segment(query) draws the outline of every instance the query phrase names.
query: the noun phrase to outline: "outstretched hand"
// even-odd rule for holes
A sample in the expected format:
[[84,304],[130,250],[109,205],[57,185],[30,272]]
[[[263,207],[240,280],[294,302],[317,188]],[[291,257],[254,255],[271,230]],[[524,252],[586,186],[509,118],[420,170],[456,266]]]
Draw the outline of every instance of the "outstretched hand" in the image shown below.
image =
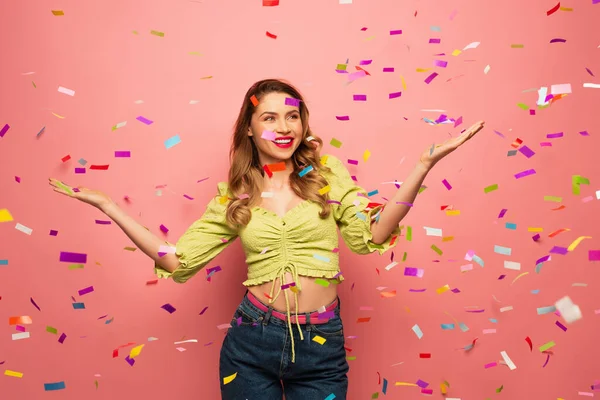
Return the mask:
[[441,144],[435,145],[434,147],[430,148],[423,152],[420,158],[420,162],[428,169],[432,168],[436,163],[470,139],[484,127],[485,121],[479,121],[466,130],[461,135],[447,140]]
[[101,210],[105,207],[113,202],[111,198],[103,192],[81,187],[72,187],[54,178],[49,178],[49,183],[54,189],[54,191],[76,199],[93,206]]

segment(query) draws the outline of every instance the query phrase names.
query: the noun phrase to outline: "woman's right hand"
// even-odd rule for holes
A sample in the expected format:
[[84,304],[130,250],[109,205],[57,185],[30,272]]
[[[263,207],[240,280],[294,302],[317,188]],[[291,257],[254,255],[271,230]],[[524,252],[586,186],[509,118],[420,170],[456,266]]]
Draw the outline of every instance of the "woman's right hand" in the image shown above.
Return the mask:
[[81,187],[74,188],[54,178],[49,178],[49,184],[54,188],[53,190],[64,195],[71,197],[93,206],[101,210],[102,211],[109,205],[114,203],[110,197],[103,192]]

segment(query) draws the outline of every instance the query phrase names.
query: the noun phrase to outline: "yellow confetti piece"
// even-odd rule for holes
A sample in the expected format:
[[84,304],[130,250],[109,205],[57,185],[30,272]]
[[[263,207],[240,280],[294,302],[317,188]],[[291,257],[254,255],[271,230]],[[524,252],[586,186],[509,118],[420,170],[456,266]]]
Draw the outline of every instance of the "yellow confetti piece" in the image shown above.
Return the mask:
[[0,222],[8,222],[13,221],[13,218],[8,209],[0,209]]
[[203,54],[199,52],[195,51],[193,52],[189,52],[188,54],[190,55],[203,56]]
[[363,152],[363,160],[366,162],[370,158],[371,154],[372,153],[368,150],[365,150],[364,154]]
[[440,389],[442,394],[447,394],[448,387],[445,382],[441,383],[440,384]]
[[53,112],[52,113],[53,115],[61,119],[64,119],[65,117],[60,115]]
[[330,284],[330,282],[326,280],[318,278],[319,279],[315,279],[314,283],[315,283],[324,287],[328,287]]
[[144,344],[139,345],[131,349],[130,354],[130,358],[134,358],[140,354],[142,349],[144,346]]
[[450,288],[448,284],[447,284],[442,287],[441,287],[436,290],[437,294],[441,294],[449,290],[450,290]]
[[322,345],[326,342],[326,339],[320,336],[316,335],[315,335],[312,340]]
[[10,370],[5,370],[5,371],[4,375],[14,377],[21,378],[23,377],[23,373]]
[[528,231],[531,232],[543,232],[543,228],[533,227],[528,227]]
[[402,75],[400,76],[403,88],[403,90],[406,90],[407,87],[406,84],[404,77]]
[[64,11],[62,10],[51,10],[52,14],[56,16],[64,16]]
[[129,247],[124,247],[124,250],[131,251],[135,251],[138,249],[135,247],[131,247],[127,246]]
[[573,11],[573,8],[565,7],[560,7],[559,10],[562,11],[570,12]]
[[227,202],[228,198],[227,196],[219,196],[218,200],[220,204],[225,204]]
[[446,210],[446,215],[449,216],[456,216],[460,215],[460,210]]
[[417,67],[416,72],[426,72],[430,70],[430,68],[418,68]]
[[454,56],[457,56],[461,54],[463,52],[461,51],[462,50],[456,49],[451,53],[453,57]]
[[347,359],[347,361],[351,361],[356,360],[356,356],[349,356],[345,359]]
[[454,236],[449,236],[445,237],[442,237],[442,242],[446,242],[454,240]]
[[211,76],[208,76],[200,78],[202,80],[208,79],[212,79],[213,78],[212,74]]
[[375,36],[369,36],[371,37],[367,37],[365,40],[365,41],[369,41],[375,38]]
[[330,192],[331,188],[330,185],[328,185],[318,190],[319,194],[324,195],[326,193]]
[[157,31],[153,30],[152,30],[149,32],[153,35],[155,35],[160,37],[164,37],[164,32]]
[[57,181],[56,180],[56,184],[68,194],[72,196],[73,195],[74,195],[73,191],[67,186],[62,183],[63,182]]
[[511,48],[524,48],[524,45],[522,44],[511,44]]
[[229,376],[223,378],[223,382],[225,385],[228,384],[234,380],[237,376],[237,372],[235,372],[235,373]]
[[563,201],[562,200],[562,197],[554,196],[544,196],[544,201],[559,202]]
[[322,165],[326,165],[329,157],[328,155],[323,155],[325,156],[322,156],[320,161]]
[[592,237],[588,236],[581,236],[574,240],[568,247],[568,251],[572,251],[579,245],[582,240],[587,239],[592,239]]
[[524,276],[530,273],[528,272],[524,272],[522,273],[516,277],[515,278],[511,283],[511,286],[516,281],[523,276]]
[[133,30],[132,33],[136,35],[140,34],[139,33],[137,30]]
[[418,386],[415,383],[405,382],[395,382],[395,386]]

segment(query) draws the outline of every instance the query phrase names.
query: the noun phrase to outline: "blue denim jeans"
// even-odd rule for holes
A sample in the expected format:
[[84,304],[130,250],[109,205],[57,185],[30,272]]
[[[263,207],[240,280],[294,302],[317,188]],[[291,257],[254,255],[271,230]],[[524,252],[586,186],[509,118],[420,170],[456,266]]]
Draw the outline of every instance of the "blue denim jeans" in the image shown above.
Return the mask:
[[[295,363],[292,359],[290,334],[287,322],[273,317],[270,311],[265,312],[257,308],[245,296],[235,312],[221,349],[219,370],[222,400],[281,400],[284,393],[286,400],[339,400],[346,399],[348,382],[347,373],[349,369],[344,346],[344,336],[339,304],[334,310],[334,316],[324,324],[300,324],[305,340],[301,340],[296,324],[292,324],[295,346]],[[223,379],[237,373],[236,377],[226,385]],[[322,345],[312,339],[318,336],[326,340]]]

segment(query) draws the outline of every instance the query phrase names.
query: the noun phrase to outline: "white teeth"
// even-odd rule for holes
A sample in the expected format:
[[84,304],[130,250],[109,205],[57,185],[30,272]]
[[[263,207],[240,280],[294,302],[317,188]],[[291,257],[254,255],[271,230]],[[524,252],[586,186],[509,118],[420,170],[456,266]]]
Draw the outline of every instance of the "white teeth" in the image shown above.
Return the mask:
[[278,139],[273,142],[281,144],[286,144],[291,142],[291,139],[280,140]]

